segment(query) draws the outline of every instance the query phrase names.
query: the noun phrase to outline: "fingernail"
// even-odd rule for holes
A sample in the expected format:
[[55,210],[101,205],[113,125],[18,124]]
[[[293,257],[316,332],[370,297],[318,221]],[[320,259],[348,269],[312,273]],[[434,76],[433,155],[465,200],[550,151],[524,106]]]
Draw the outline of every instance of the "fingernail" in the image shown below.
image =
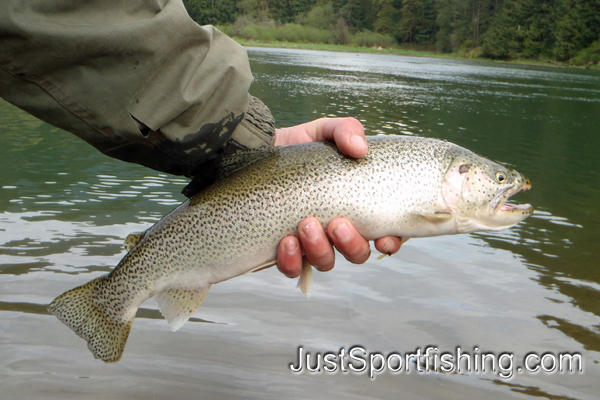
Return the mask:
[[298,244],[296,240],[293,239],[289,239],[283,244],[284,250],[288,255],[293,255],[297,252],[298,248]]
[[356,146],[358,146],[362,148],[367,148],[367,143],[365,137],[358,135],[352,135],[350,139],[350,143]]
[[350,230],[347,224],[346,223],[342,223],[336,227],[333,231],[333,235],[337,238],[339,242],[346,242],[350,240],[352,235]]
[[315,222],[312,222],[308,224],[303,228],[303,231],[307,238],[312,242],[316,242],[320,237],[320,231],[317,226]]

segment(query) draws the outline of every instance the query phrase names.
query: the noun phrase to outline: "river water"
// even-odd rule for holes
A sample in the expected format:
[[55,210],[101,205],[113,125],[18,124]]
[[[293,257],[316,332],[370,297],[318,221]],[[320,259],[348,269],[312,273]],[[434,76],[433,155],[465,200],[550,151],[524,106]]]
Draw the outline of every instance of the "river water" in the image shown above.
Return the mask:
[[[249,48],[255,79],[251,92],[265,101],[282,127],[324,116],[355,116],[361,120],[369,134],[401,134],[446,139],[519,170],[533,181],[533,189],[514,198],[516,202],[533,204],[536,214],[512,229],[498,233],[474,234],[410,240],[396,256],[379,259],[374,255],[364,266],[351,265],[340,257],[332,273],[316,274],[312,298],[306,299],[291,281],[273,269],[214,285],[202,307],[180,331],[172,333],[152,300],[144,304],[135,321],[123,359],[112,366],[93,359],[84,342],[45,310],[48,303],[59,294],[111,270],[124,254],[122,243],[127,234],[147,228],[184,199],[179,193],[186,180],[107,158],[75,137],[41,122],[5,102],[0,102],[0,399],[117,399],[208,398],[223,399],[342,398],[415,399],[516,398],[595,399],[600,388],[600,213],[600,134],[600,76],[599,72],[380,55]],[[399,373],[385,369],[372,380],[367,372],[352,371],[344,357],[346,372],[291,372],[300,347],[314,358],[329,352],[339,358],[341,348],[369,361],[374,352],[395,368],[400,357],[404,362]],[[463,353],[461,370],[440,367],[441,354],[456,356]],[[437,367],[406,356],[428,348]],[[561,353],[573,356],[573,372],[557,371]],[[485,355],[504,364],[482,368],[478,361]]]

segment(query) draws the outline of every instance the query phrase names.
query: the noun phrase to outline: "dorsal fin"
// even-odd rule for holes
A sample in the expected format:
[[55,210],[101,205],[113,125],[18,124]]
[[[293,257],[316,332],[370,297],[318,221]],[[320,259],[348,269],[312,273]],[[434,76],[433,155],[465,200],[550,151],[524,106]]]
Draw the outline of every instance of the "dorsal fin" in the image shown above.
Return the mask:
[[124,246],[126,251],[129,252],[143,239],[146,233],[146,231],[141,232],[133,233],[132,233],[127,236],[124,242]]
[[[225,156],[221,156],[216,160],[208,164],[201,174],[196,175],[192,180],[181,192],[187,197],[191,198],[199,192],[215,182],[221,180],[258,161],[273,155],[273,148],[262,147],[262,148],[243,150],[239,150],[236,152]],[[203,167],[206,163],[199,165]]]
[[225,178],[248,166],[273,155],[273,148],[258,148],[256,149],[251,149],[237,152],[227,156],[222,159],[219,165],[216,179],[220,180]]

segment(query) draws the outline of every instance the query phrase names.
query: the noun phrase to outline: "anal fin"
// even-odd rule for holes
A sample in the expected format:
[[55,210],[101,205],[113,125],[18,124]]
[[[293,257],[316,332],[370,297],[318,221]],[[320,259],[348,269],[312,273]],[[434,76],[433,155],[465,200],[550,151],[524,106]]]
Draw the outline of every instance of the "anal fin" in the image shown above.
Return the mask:
[[183,326],[200,306],[208,293],[210,286],[197,289],[171,289],[163,291],[156,296],[156,300],[159,306],[161,312],[171,326],[171,331],[176,331]]
[[300,277],[298,281],[297,286],[307,298],[311,296],[311,294],[313,283],[313,275],[312,266],[304,256],[302,262],[302,269]]

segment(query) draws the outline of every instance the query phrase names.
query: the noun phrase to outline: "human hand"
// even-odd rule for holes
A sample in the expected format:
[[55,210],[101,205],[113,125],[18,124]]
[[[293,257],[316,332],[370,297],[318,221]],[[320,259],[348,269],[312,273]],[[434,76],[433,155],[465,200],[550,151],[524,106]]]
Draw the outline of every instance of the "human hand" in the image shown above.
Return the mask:
[[[335,260],[334,245],[348,261],[358,264],[364,263],[370,257],[370,247],[368,241],[359,234],[349,221],[343,218],[336,218],[327,225],[327,235],[321,225],[315,217],[307,217],[298,225],[298,236],[288,236],[281,240],[277,253],[277,263],[279,271],[291,278],[299,276],[301,272],[303,248],[307,261],[320,271],[328,271],[333,268]],[[368,151],[363,125],[355,118],[321,118],[310,122],[292,127],[277,130],[274,139],[275,146],[320,141],[334,141],[339,150],[346,155],[356,158],[364,157]],[[375,246],[377,250],[385,254],[394,254],[401,248],[401,238],[391,236],[387,236],[375,240]]]

